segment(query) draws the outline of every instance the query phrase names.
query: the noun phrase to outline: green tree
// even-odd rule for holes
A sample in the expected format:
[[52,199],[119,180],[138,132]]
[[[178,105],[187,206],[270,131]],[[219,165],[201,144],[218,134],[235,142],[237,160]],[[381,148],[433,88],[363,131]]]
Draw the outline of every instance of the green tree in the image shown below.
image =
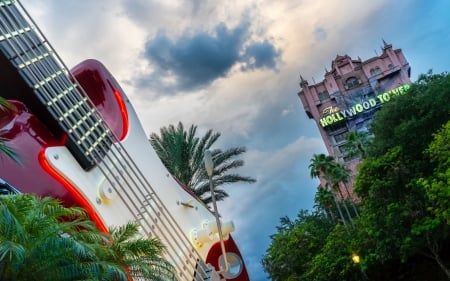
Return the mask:
[[425,236],[425,244],[430,252],[426,255],[437,262],[437,263],[450,280],[450,270],[441,258],[439,252],[442,247],[438,243],[449,237],[450,225],[450,158],[450,120],[434,135],[434,139],[430,144],[426,152],[430,156],[431,160],[437,164],[433,173],[429,178],[420,178],[417,183],[424,188],[426,195],[426,199],[428,199],[427,209],[430,213],[414,225],[412,232],[417,235]]
[[[347,184],[350,178],[351,170],[347,168],[341,163],[334,163],[328,171],[328,177],[332,185],[333,189],[339,193],[341,197],[341,201],[344,206],[347,213],[351,222],[353,215],[350,215],[347,206],[348,202],[352,206],[355,216],[359,216],[356,206],[354,202],[354,196],[349,190]],[[347,196],[343,196],[341,188],[343,186]]]
[[315,196],[314,200],[315,204],[314,206],[317,210],[325,212],[326,216],[331,218],[334,222],[336,219],[336,214],[335,216],[336,211],[334,209],[334,198],[332,192],[319,185],[315,194]]
[[355,191],[361,198],[363,213],[361,217],[361,223],[368,235],[367,239],[370,250],[367,257],[369,265],[384,263],[394,260],[400,260],[404,262],[422,255],[432,258],[441,269],[450,278],[448,270],[440,258],[441,247],[448,239],[449,234],[447,225],[438,220],[431,210],[435,204],[427,196],[426,190],[419,180],[429,178],[440,164],[430,161],[430,155],[424,152],[432,141],[433,135],[448,119],[450,108],[450,76],[446,74],[436,75],[429,73],[422,76],[410,89],[407,95],[397,97],[383,107],[375,116],[371,124],[370,131],[374,137],[368,150],[366,159],[360,165],[355,187]]
[[228,149],[224,151],[220,149],[210,149],[213,144],[219,139],[220,133],[209,130],[200,138],[196,136],[197,130],[197,126],[191,125],[188,130],[185,130],[183,125],[180,121],[177,126],[172,125],[160,128],[160,134],[152,133],[150,136],[150,142],[164,165],[174,177],[194,192],[201,200],[207,204],[211,202],[212,198],[209,192],[209,178],[206,172],[203,161],[204,151],[209,148],[212,154],[214,165],[214,169],[212,178],[214,183],[214,194],[217,201],[222,200],[228,196],[224,189],[219,188],[227,184],[239,182],[254,183],[255,179],[232,173],[230,171],[243,166],[244,160],[234,159],[246,151],[245,147],[237,147]]
[[434,135],[434,139],[429,146],[426,153],[430,155],[431,160],[437,164],[432,176],[428,178],[420,178],[418,182],[424,186],[428,199],[433,203],[429,210],[434,213],[434,215],[444,223],[450,225],[450,145],[450,120]]
[[[324,154],[314,154],[309,166],[310,172],[311,177],[321,178],[325,180],[325,189],[330,190],[340,217],[343,224],[347,223],[341,208],[342,206],[344,210],[350,223],[353,224],[353,217],[348,209],[347,203],[351,196],[346,185],[345,188],[347,191],[347,199],[342,193],[340,186],[341,183],[344,184],[348,181],[349,175],[349,170],[340,164],[335,162],[333,156],[328,156]],[[339,194],[340,199],[336,198]],[[355,203],[351,200],[351,204]],[[356,212],[356,208],[354,205],[354,209]],[[355,214],[358,215],[357,211]]]
[[326,238],[332,229],[334,224],[320,212],[310,212],[306,210],[301,210],[298,214],[294,222],[286,217],[280,219],[281,224],[277,227],[278,233],[270,237],[272,241],[262,260],[262,265],[273,281],[300,280],[300,276],[309,269],[309,263],[313,258],[321,249],[325,242]]
[[133,223],[128,223],[124,226],[112,227],[109,228],[109,236],[108,251],[102,252],[100,258],[107,261],[118,264],[123,268],[130,269],[129,273],[134,280],[148,280],[161,281],[176,280],[173,266],[165,259],[161,255],[165,249],[164,245],[156,238],[143,239],[141,236],[137,225]]
[[360,131],[353,131],[355,132],[350,132],[345,136],[346,143],[343,145],[346,156],[350,158],[360,158],[364,159],[366,156],[366,152],[367,148],[370,144],[370,136],[368,132]]
[[[330,156],[323,154],[314,154],[309,166],[311,178],[323,178],[327,180],[326,176],[328,176],[328,172],[334,164],[334,158]],[[338,211],[341,222],[345,225],[346,224],[346,220],[344,216],[340,205],[337,199],[334,191],[329,189],[328,182],[324,188],[331,191],[335,205]]]
[[111,236],[101,233],[87,217],[83,209],[75,207],[67,208],[62,206],[59,201],[51,198],[40,198],[27,194],[0,196],[0,280],[7,280],[115,280],[129,280],[129,276],[142,276],[150,280],[175,280],[170,272],[170,265],[161,259],[162,247],[158,241],[152,239],[148,240],[134,238],[137,228],[131,224],[118,228],[111,229]]
[[355,281],[364,280],[365,276],[358,265],[352,262],[352,254],[357,253],[362,253],[359,249],[354,247],[357,242],[356,229],[347,229],[344,225],[336,224],[326,237],[321,248],[307,263],[307,270],[303,271],[298,280],[319,281],[338,280]]
[[64,208],[56,200],[49,198],[39,199],[30,195],[21,194],[17,195],[0,196],[0,280],[97,280],[101,278],[105,280],[115,280],[119,279],[126,280],[126,273],[116,264],[105,262],[97,259],[94,248],[100,242],[106,242],[106,237],[96,230],[95,226],[87,219],[82,208]]

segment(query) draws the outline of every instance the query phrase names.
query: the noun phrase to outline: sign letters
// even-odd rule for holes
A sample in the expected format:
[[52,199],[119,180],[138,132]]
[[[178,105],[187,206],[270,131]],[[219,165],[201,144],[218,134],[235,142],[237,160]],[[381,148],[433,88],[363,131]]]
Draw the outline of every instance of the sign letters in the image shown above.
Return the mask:
[[394,97],[404,95],[408,91],[411,86],[409,84],[405,84],[381,94],[377,95],[376,98],[371,98],[360,103],[354,105],[346,109],[340,110],[336,107],[329,107],[323,110],[324,115],[319,120],[322,127],[326,127],[335,123],[357,115],[361,113],[369,110],[374,107],[378,104],[382,104],[390,101]]

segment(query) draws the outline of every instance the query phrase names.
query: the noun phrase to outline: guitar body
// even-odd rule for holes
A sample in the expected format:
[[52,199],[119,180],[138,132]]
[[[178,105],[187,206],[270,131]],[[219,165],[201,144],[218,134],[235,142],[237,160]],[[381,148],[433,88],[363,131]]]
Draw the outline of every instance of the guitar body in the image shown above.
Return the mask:
[[[33,114],[41,110],[35,102],[27,99],[28,93],[16,93],[9,91],[7,95],[18,111],[0,112],[0,137],[8,139],[7,145],[16,151],[21,161],[21,166],[8,158],[2,157],[0,176],[20,191],[58,198],[67,206],[80,206],[86,209],[90,217],[102,231],[107,231],[107,226],[122,225],[130,221],[137,222],[143,234],[149,237],[156,236],[167,246],[168,258],[175,266],[180,280],[230,280],[245,281],[249,278],[239,250],[229,233],[233,230],[232,223],[222,222],[226,251],[237,271],[228,276],[219,275],[220,267],[219,260],[222,254],[216,228],[212,227],[214,216],[204,205],[170,175],[151,146],[132,106],[116,81],[102,64],[94,60],[87,60],[72,69],[73,79],[83,89],[107,126],[117,138],[106,150],[104,158],[91,168],[83,167],[67,145],[67,138],[64,132],[54,126],[46,114]],[[3,74],[4,67],[0,63],[0,69]]]

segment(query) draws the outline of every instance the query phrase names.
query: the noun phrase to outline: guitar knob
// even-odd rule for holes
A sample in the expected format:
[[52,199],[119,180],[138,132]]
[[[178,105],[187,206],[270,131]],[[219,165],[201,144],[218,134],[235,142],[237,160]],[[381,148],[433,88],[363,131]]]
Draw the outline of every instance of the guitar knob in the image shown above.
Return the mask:
[[106,181],[104,181],[102,185],[99,188],[99,197],[100,197],[102,201],[110,202],[112,200],[116,197],[116,193],[113,187]]

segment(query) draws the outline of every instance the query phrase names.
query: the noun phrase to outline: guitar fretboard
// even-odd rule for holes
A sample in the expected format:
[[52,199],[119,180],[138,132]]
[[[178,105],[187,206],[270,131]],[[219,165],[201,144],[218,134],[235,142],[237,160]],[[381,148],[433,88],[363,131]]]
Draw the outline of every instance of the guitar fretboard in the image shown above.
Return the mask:
[[32,91],[42,105],[57,123],[60,128],[67,136],[67,141],[66,145],[83,168],[87,170],[96,165],[111,145],[112,134],[95,108],[71,75],[54,50],[26,12],[17,1],[0,1],[0,50],[9,62],[20,75],[25,83]]

